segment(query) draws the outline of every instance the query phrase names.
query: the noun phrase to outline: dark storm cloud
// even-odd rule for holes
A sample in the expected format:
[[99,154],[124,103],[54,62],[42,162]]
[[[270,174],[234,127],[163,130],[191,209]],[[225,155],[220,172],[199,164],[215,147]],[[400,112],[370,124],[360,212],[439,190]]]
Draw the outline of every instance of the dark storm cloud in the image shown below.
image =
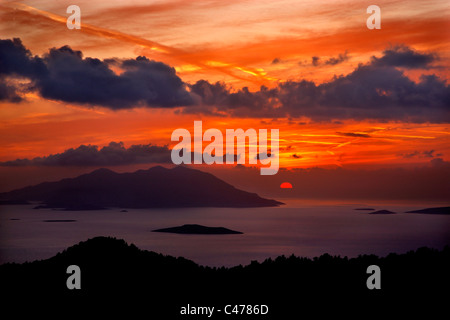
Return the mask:
[[450,102],[450,91],[446,82],[433,75],[422,76],[418,83],[411,80],[401,71],[391,67],[379,67],[372,65],[361,65],[355,70],[346,76],[336,77],[330,82],[318,85],[309,81],[280,83],[279,90],[279,98],[284,110],[292,116],[306,116],[315,120],[342,119],[348,118],[357,119],[373,119],[388,120],[399,119],[417,122],[429,121],[436,122],[450,121],[448,106]]
[[49,77],[38,79],[37,84],[42,95],[47,98],[60,100],[68,102],[103,106],[115,109],[131,108],[136,106],[161,107],[172,107],[192,104],[189,94],[185,89],[184,83],[176,74],[174,69],[160,62],[153,61],[143,57],[122,61],[120,65],[125,71],[117,76],[109,67],[108,63],[92,58],[83,58],[81,52],[73,50],[66,46],[59,49],[51,49],[45,59],[49,72]]
[[[67,46],[52,49],[42,58],[32,57],[30,52],[25,48],[19,39],[12,40],[2,40],[0,44],[0,74],[12,76],[19,76],[27,78],[33,83],[33,87],[45,98],[58,100],[73,103],[102,106],[114,109],[132,108],[137,106],[158,107],[168,107],[185,106],[193,103],[183,81],[176,75],[175,69],[163,63],[150,60],[144,57],[114,62],[125,71],[118,76],[110,69],[109,64],[113,63],[112,59],[106,61],[90,58],[83,58],[81,51],[76,51]],[[8,97],[4,93],[1,97]]]
[[31,89],[32,85],[28,84],[28,85],[23,84],[19,86],[11,83],[8,79],[9,76],[22,79],[28,79],[46,75],[46,66],[40,57],[32,56],[31,52],[24,47],[20,39],[16,38],[12,40],[0,40],[0,101],[7,101],[17,103],[23,100],[20,93],[22,91],[26,91]]
[[0,76],[0,101],[6,101],[10,102],[17,103],[21,102],[23,100],[21,96],[18,94],[17,89],[15,86],[8,85],[8,84],[7,80]]
[[438,59],[436,55],[431,53],[421,53],[414,50],[408,47],[404,46],[394,46],[394,47],[384,50],[382,58],[372,57],[372,64],[376,66],[385,66],[402,67],[410,69],[419,68],[423,68],[428,69],[432,63]]
[[[194,111],[203,113],[205,109],[212,114],[210,106],[215,106],[217,114],[226,113],[235,116],[239,116],[248,117],[251,111],[255,112],[254,116],[258,117],[258,114],[263,114],[267,117],[270,113],[274,118],[279,113],[273,107],[273,101],[277,99],[277,89],[272,89],[262,86],[259,91],[251,92],[247,87],[234,91],[229,88],[222,82],[210,83],[204,80],[200,80],[190,86],[191,94],[199,98],[198,103],[204,106]],[[187,113],[192,110],[186,110]]]
[[75,149],[71,148],[62,153],[52,154],[48,156],[29,159],[17,159],[12,161],[0,162],[0,166],[98,166],[121,165],[148,163],[167,163],[171,162],[170,151],[167,146],[145,145],[133,145],[126,149],[122,142],[110,142],[110,144],[100,149],[94,145],[81,145]]
[[[307,117],[315,121],[337,121],[345,119],[374,119],[382,121],[397,120],[415,122],[450,122],[450,89],[446,81],[434,75],[422,75],[418,81],[413,81],[399,68],[429,68],[438,58],[434,53],[421,53],[405,46],[398,46],[386,49],[380,57],[373,57],[369,63],[360,65],[352,72],[344,76],[336,76],[328,82],[317,84],[313,81],[303,80],[282,82],[272,89],[262,86],[259,90],[251,91],[245,87],[237,91],[221,82],[211,83],[203,79],[188,85],[177,76],[175,70],[166,64],[141,57],[125,60],[112,59],[102,60],[83,57],[82,53],[67,46],[52,49],[42,57],[33,56],[23,45],[19,39],[0,41],[0,100],[18,102],[22,100],[21,93],[33,90],[41,94],[45,98],[92,106],[103,106],[114,110],[141,106],[162,108],[190,106],[176,111],[185,113],[242,117],[287,118]],[[323,62],[321,66],[338,64],[348,59],[347,52]],[[116,74],[110,69],[113,65],[123,70],[122,74]],[[28,79],[27,83],[10,81],[16,77]],[[312,57],[313,64],[321,62],[319,57]]]
[[[259,91],[251,92],[245,88],[233,91],[221,83],[212,84],[204,80],[199,81],[191,87],[191,93],[200,97],[199,101],[210,114],[214,109],[219,113],[226,113],[233,116],[262,117],[272,118],[304,116],[316,121],[325,121],[345,119],[375,119],[383,121],[396,120],[415,122],[450,122],[450,89],[446,82],[435,75],[424,75],[416,82],[407,77],[404,72],[393,66],[382,65],[374,59],[371,63],[359,65],[354,71],[345,76],[336,76],[328,82],[320,84],[306,80],[284,82],[271,89],[262,86]],[[385,56],[378,59],[383,61],[383,57],[392,53],[385,52]],[[201,108],[197,108],[195,112],[201,112]]]
[[42,59],[36,56],[32,56],[31,52],[24,47],[20,39],[15,38],[12,40],[8,39],[4,40],[0,40],[0,75],[14,75],[26,77],[34,77],[38,75],[46,75],[46,67]]

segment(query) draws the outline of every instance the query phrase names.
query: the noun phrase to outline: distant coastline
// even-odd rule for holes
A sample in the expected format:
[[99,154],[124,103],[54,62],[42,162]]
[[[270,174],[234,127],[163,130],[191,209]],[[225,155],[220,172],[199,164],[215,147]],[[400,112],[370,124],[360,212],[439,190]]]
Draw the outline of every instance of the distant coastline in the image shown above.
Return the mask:
[[450,215],[450,207],[432,207],[434,208],[429,208],[417,210],[408,211],[405,213],[412,213],[431,214],[435,214]]

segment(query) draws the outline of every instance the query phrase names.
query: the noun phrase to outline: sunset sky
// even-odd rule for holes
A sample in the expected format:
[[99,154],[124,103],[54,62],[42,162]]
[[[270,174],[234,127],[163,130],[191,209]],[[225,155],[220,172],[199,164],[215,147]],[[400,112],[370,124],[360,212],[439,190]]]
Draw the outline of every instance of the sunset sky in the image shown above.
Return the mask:
[[[355,169],[428,166],[433,161],[449,162],[450,158],[450,92],[449,85],[450,47],[450,5],[448,1],[253,1],[249,0],[167,1],[57,1],[40,0],[36,1],[4,1],[0,3],[0,163],[0,175],[17,167],[39,165],[33,158],[59,154],[81,145],[110,146],[127,149],[134,145],[162,147],[155,152],[174,146],[170,139],[172,131],[180,127],[193,131],[193,120],[202,120],[204,129],[253,128],[280,129],[280,166],[284,168],[351,168]],[[366,27],[367,7],[376,3],[381,9],[381,30],[370,30]],[[68,30],[66,8],[74,3],[81,8],[81,30]],[[29,159],[27,163],[20,163],[15,159]],[[52,166],[68,165],[57,161]]]

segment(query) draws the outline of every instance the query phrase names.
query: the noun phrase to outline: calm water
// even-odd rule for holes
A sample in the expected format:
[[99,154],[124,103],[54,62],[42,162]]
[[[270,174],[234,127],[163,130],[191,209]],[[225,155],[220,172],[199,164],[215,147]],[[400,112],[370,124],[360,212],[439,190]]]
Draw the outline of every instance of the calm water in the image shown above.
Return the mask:
[[[404,213],[405,211],[430,207],[430,204],[422,205],[374,205],[357,203],[324,205],[308,204],[298,201],[288,201],[288,205],[278,208],[224,209],[213,208],[132,210],[124,213],[117,209],[102,211],[67,212],[42,209],[33,211],[32,206],[0,206],[0,263],[9,262],[21,262],[47,258],[78,242],[100,235],[121,238],[142,248],[169,255],[185,257],[203,265],[218,266],[231,266],[239,264],[248,264],[252,260],[262,261],[266,258],[293,254],[301,256],[313,257],[325,253],[352,257],[361,254],[375,254],[383,256],[391,252],[402,253],[423,246],[438,248],[450,243],[450,216],[415,214]],[[184,224],[200,224],[208,226],[221,226],[245,233],[241,235],[183,235],[150,232],[154,229],[176,226]],[[399,213],[392,215],[371,215],[353,209],[366,206],[378,209],[385,209]],[[75,222],[43,222],[54,219],[75,220]]]

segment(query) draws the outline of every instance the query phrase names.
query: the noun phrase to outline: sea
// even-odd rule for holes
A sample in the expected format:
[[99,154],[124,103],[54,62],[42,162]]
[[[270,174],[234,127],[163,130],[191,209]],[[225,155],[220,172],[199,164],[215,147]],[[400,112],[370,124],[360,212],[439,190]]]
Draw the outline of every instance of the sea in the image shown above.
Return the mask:
[[[314,201],[287,199],[284,206],[265,208],[193,208],[171,209],[125,209],[115,208],[97,211],[68,211],[48,209],[33,209],[36,205],[10,205],[0,206],[0,264],[11,262],[20,263],[48,258],[79,242],[98,236],[111,236],[135,244],[138,248],[176,257],[184,257],[202,265],[213,267],[246,265],[255,260],[261,262],[268,258],[293,255],[312,258],[327,253],[331,255],[353,257],[363,254],[387,255],[391,253],[404,253],[424,246],[439,249],[450,244],[450,215],[405,213],[409,211],[433,207],[431,203],[386,203]],[[210,227],[224,227],[244,234],[210,235],[177,234],[152,232],[156,229],[180,226],[186,224],[198,224]],[[392,211],[396,214],[371,214],[362,208]]]

